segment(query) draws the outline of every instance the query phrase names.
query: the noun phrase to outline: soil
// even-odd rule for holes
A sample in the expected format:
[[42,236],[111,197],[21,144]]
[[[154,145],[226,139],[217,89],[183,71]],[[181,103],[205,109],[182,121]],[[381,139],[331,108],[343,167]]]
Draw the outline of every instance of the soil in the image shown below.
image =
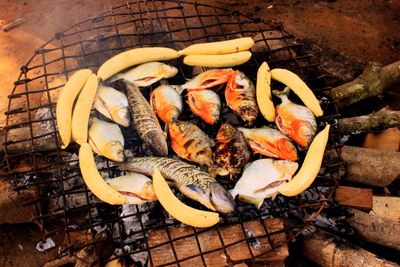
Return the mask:
[[[230,5],[231,9],[236,9],[240,12],[255,17],[259,17],[265,20],[283,24],[284,28],[301,42],[305,43],[311,53],[315,54],[322,64],[325,62],[327,72],[332,61],[344,70],[340,73],[336,71],[330,74],[337,75],[338,81],[346,81],[351,79],[360,72],[367,62],[376,61],[384,65],[400,59],[400,32],[398,28],[400,24],[400,1],[392,0],[368,0],[362,1],[330,0],[326,1],[310,0],[301,1],[297,0],[280,1],[276,0],[258,0],[238,1],[229,0],[225,1],[217,1],[216,5],[225,6]],[[113,5],[125,3],[127,1],[65,0],[53,1],[49,0],[31,1],[0,0],[0,27],[19,18],[24,18],[26,22],[10,32],[0,31],[0,129],[4,126],[5,120],[4,112],[7,107],[7,98],[20,71],[20,66],[27,62],[33,54],[34,50],[57,33],[82,20],[100,13]],[[56,254],[54,249],[49,253],[38,253],[35,248],[37,242],[42,238],[39,230],[26,225],[20,226],[0,226],[0,266],[25,266],[28,261],[30,266],[38,266]],[[209,1],[201,0],[200,2],[209,3]]]

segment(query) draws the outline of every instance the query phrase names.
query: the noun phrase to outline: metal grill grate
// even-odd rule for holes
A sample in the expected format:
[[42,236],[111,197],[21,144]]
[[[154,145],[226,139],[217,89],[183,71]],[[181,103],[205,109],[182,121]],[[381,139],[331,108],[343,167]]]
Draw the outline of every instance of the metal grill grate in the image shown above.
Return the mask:
[[[193,43],[224,40],[244,36],[252,36],[256,42],[251,60],[239,68],[254,81],[260,62],[267,61],[271,68],[277,67],[290,69],[304,78],[322,102],[326,115],[318,120],[319,130],[326,123],[334,124],[339,115],[335,103],[330,100],[330,88],[326,86],[319,67],[297,42],[278,25],[269,24],[257,18],[251,18],[223,8],[183,1],[138,1],[115,7],[95,17],[83,21],[60,33],[36,51],[26,65],[21,67],[21,73],[9,98],[4,144],[6,161],[9,174],[13,179],[17,190],[33,187],[38,187],[40,197],[27,204],[36,206],[39,215],[34,219],[50,236],[65,234],[65,243],[60,253],[69,253],[98,242],[105,242],[104,238],[100,240],[96,235],[100,228],[107,227],[109,234],[105,240],[110,240],[119,257],[143,258],[149,260],[143,264],[154,265],[154,252],[163,249],[171,250],[173,257],[165,260],[164,265],[185,265],[195,258],[205,267],[210,255],[221,248],[229,264],[237,263],[229,251],[240,243],[246,242],[249,257],[246,262],[262,261],[263,256],[276,249],[274,240],[282,231],[274,231],[264,218],[287,217],[297,220],[293,227],[286,227],[284,232],[300,229],[315,220],[316,216],[332,203],[332,198],[343,163],[339,158],[340,137],[335,128],[331,131],[328,150],[333,150],[338,157],[325,159],[318,179],[309,190],[297,197],[291,198],[278,197],[265,202],[260,211],[248,205],[239,202],[236,213],[222,217],[222,223],[213,229],[201,230],[188,227],[185,235],[178,237],[171,226],[179,226],[158,204],[147,204],[139,206],[119,207],[110,206],[97,200],[87,189],[80,175],[76,154],[79,147],[71,146],[65,151],[61,150],[55,122],[55,109],[58,89],[62,88],[69,76],[79,68],[89,68],[95,71],[106,59],[122,51],[136,47],[153,46],[163,46],[180,49]],[[176,244],[190,238],[194,239],[197,252],[190,256],[182,257],[176,249]],[[216,231],[220,243],[219,247],[207,250],[201,243],[203,231]],[[169,83],[181,83],[192,76],[191,69],[182,65],[182,60],[175,60],[170,63],[180,68],[178,75],[171,79]],[[103,158],[98,158],[97,163],[104,176],[113,177],[119,174],[113,163]],[[236,224],[240,226],[240,238],[227,244],[224,226]],[[246,223],[261,223],[263,231],[253,236],[246,232]],[[261,253],[254,253],[254,238],[266,241],[270,246]],[[166,241],[155,243],[149,241],[149,235],[155,231],[164,231]],[[80,244],[74,241],[74,233],[90,232],[90,242]],[[127,148],[135,148],[138,142],[134,137],[126,140]],[[30,167],[18,168],[22,164]]]

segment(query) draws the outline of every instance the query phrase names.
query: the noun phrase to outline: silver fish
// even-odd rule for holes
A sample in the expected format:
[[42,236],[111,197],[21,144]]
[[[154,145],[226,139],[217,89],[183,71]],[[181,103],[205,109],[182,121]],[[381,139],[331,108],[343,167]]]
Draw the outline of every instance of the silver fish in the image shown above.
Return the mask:
[[128,102],[127,98],[125,94],[111,87],[105,86],[100,84],[97,90],[97,93],[94,102],[94,108],[102,114],[108,118],[112,120],[118,124],[125,127],[129,127],[130,123],[130,120],[128,106]]
[[122,79],[126,82],[128,82],[139,87],[144,87],[149,86],[160,80],[172,77],[176,75],[178,71],[178,69],[172,66],[159,62],[148,62],[150,63],[145,63],[138,66],[124,73],[118,74],[111,78],[110,83],[117,80]]
[[238,194],[241,200],[254,204],[259,208],[261,207],[265,198],[275,197],[280,187],[284,185],[286,181],[290,180],[298,167],[298,163],[286,160],[259,159],[246,165],[242,176],[238,181],[235,186],[230,192],[234,199]]
[[134,173],[127,173],[126,175],[106,180],[109,185],[120,193],[126,196],[128,204],[140,204],[157,200],[157,198],[153,189],[152,183],[151,179],[142,174]]
[[92,118],[92,123],[88,135],[88,142],[95,153],[99,154],[112,160],[118,162],[122,162],[124,159],[124,139],[121,131],[118,125],[100,120],[96,118]]
[[206,172],[200,170],[194,166],[180,160],[164,157],[140,157],[136,158],[129,158],[126,163],[119,164],[120,169],[138,172],[150,176],[155,168],[159,169],[161,173],[167,180],[172,181],[182,194],[190,198],[199,202],[203,205],[212,210],[216,210],[223,213],[229,213],[233,211],[235,207],[233,199],[227,191],[213,178]]
[[144,143],[150,146],[150,149],[156,154],[160,156],[168,156],[168,147],[166,139],[166,134],[162,130],[157,118],[149,104],[141,93],[138,87],[132,84],[126,83],[126,92],[133,122],[133,126],[136,130],[139,136]]

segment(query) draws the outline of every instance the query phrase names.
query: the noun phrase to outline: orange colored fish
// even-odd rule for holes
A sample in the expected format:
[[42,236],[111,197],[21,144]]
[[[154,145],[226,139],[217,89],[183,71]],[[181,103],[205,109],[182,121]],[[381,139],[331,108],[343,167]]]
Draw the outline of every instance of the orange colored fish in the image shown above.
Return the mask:
[[180,95],[172,87],[167,84],[162,84],[154,90],[153,90],[150,96],[150,103],[154,111],[161,120],[165,123],[174,119],[178,118],[183,108],[182,100]]
[[216,123],[219,119],[220,114],[221,110],[221,104],[219,96],[212,90],[205,89],[198,91],[189,91],[187,95],[187,102],[191,111],[200,118],[208,124],[212,125]]
[[210,167],[213,163],[212,156],[212,152],[211,148],[215,145],[214,141],[207,136],[201,129],[194,124],[190,122],[185,121],[173,120],[168,125],[170,139],[172,148],[177,155],[182,158],[186,160]]
[[240,117],[250,126],[254,123],[257,117],[258,113],[258,107],[256,101],[256,93],[255,88],[253,84],[249,78],[239,71],[235,71],[229,80],[226,87],[225,92],[225,98],[228,106],[232,109],[234,113]]
[[241,127],[237,128],[243,133],[249,145],[254,153],[258,153],[270,157],[288,160],[294,161],[298,160],[297,151],[295,147],[289,138],[284,135],[279,131],[268,127],[257,128],[251,129]]
[[292,139],[303,148],[307,148],[312,141],[316,133],[317,129],[317,125],[316,120],[313,114],[307,107],[295,104],[289,100],[287,95],[290,90],[287,86],[283,92],[273,91],[273,93],[281,99],[282,103],[276,107],[276,117],[275,122],[279,130],[283,133],[288,136]]

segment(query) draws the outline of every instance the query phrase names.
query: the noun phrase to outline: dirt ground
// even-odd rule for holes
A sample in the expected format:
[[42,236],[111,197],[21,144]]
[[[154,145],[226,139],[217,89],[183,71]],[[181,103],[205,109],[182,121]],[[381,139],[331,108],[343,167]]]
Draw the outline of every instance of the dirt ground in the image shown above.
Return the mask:
[[[230,0],[226,1],[217,1],[216,5],[229,6],[251,16],[264,18],[264,20],[282,23],[287,31],[292,34],[301,42],[316,44],[323,49],[329,49],[349,58],[353,58],[359,62],[377,61],[383,64],[387,64],[400,59],[400,32],[398,28],[400,24],[400,1],[394,0],[367,0],[363,1],[333,0],[324,1],[314,0],[306,0],[302,1],[294,0],[283,1],[273,0],[250,0],[246,1]],[[41,0],[37,1],[19,0],[0,0],[0,27],[19,18],[23,18],[27,21],[17,28],[9,32],[0,31],[0,130],[4,124],[4,112],[7,106],[7,97],[12,88],[13,82],[18,78],[20,67],[33,55],[33,51],[55,34],[84,19],[98,14],[116,4],[124,3],[127,1],[67,0]],[[12,231],[9,226],[0,226],[0,266],[24,266],[27,260],[36,266],[42,263],[37,254],[31,253],[23,253],[30,245],[30,251],[35,251],[34,247],[38,241],[39,237],[31,238],[21,246],[16,239],[10,238],[11,233],[17,236],[31,235],[29,228],[22,231]],[[5,244],[13,243],[14,252],[4,248]],[[10,257],[10,253],[17,253],[17,257]],[[210,3],[210,1],[201,0],[200,2]],[[34,260],[30,261],[31,256]]]

